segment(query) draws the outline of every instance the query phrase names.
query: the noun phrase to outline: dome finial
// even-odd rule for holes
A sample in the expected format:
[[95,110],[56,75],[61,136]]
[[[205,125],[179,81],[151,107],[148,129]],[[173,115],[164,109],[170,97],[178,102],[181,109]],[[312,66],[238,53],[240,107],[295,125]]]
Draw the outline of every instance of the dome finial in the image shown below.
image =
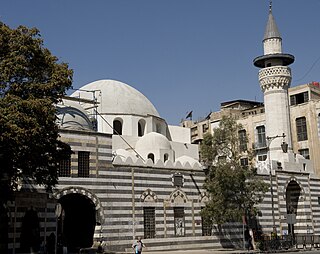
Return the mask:
[[272,0],[269,0],[269,11],[271,14],[272,10]]

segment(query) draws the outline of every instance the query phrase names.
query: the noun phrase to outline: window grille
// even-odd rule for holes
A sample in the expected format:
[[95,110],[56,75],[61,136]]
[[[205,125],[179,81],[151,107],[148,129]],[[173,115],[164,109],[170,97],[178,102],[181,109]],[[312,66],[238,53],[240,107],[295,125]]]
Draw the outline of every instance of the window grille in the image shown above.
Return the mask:
[[175,236],[185,236],[185,227],[184,208],[182,207],[174,207],[174,220],[175,232]]
[[153,207],[144,207],[144,238],[146,239],[151,238],[155,238],[155,208]]
[[71,158],[69,155],[69,158],[65,159],[60,161],[59,166],[59,177],[70,177],[71,173]]
[[183,185],[183,176],[180,174],[175,174],[173,177],[173,183],[175,187],[182,187]]
[[89,177],[89,164],[90,154],[89,152],[79,151],[78,154],[78,177]]
[[307,131],[306,118],[304,117],[299,117],[301,118],[296,118],[296,122],[297,136],[298,141],[301,141],[308,140]]

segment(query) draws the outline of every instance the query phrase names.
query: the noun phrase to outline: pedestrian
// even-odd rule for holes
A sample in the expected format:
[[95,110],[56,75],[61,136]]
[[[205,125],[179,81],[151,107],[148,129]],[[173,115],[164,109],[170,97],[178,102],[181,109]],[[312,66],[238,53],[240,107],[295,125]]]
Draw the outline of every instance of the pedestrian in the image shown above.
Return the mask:
[[146,247],[144,243],[141,241],[141,237],[138,237],[136,242],[134,244],[133,242],[132,248],[133,248],[135,252],[133,253],[137,254],[141,254],[142,252],[143,247]]
[[244,233],[245,243],[246,247],[248,251],[251,250],[253,250],[252,239],[251,235],[250,234],[249,229],[247,226]]

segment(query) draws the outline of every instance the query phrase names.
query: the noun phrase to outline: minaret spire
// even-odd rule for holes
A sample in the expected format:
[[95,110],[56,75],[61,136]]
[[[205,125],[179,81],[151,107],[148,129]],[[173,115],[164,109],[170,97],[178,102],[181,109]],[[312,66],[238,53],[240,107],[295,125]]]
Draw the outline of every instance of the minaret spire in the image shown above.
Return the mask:
[[[272,13],[272,1],[270,0],[269,3],[269,11],[267,24],[263,40],[263,44],[264,54],[254,59],[254,65],[260,68],[259,77],[260,86],[264,94],[265,113],[266,121],[266,134],[270,137],[285,135],[285,140],[289,147],[289,150],[292,154],[291,126],[290,119],[290,114],[288,102],[288,88],[290,87],[291,79],[291,70],[288,66],[294,62],[294,56],[289,54],[282,53],[282,40]],[[273,160],[280,161],[284,161],[285,156],[282,151],[281,146],[282,140],[278,139],[272,142],[269,147],[269,155]]]

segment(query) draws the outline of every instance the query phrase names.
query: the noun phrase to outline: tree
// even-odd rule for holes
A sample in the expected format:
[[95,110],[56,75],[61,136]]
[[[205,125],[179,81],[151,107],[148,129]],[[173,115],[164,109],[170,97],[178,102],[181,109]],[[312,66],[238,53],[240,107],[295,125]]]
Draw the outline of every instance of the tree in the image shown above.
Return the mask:
[[[256,206],[262,201],[264,194],[268,189],[268,185],[257,177],[256,170],[253,166],[253,157],[250,151],[241,152],[238,132],[244,128],[231,116],[223,116],[221,120],[218,128],[214,129],[213,135],[206,134],[200,147],[200,153],[204,164],[207,168],[207,175],[205,183],[205,187],[209,194],[210,198],[203,211],[203,216],[218,224],[222,224],[229,221],[241,221],[241,217],[247,213],[255,214],[257,210]],[[242,136],[242,142],[247,140],[246,136],[244,141]]]
[[43,186],[49,191],[57,183],[58,175],[57,170],[59,162],[71,153],[70,147],[59,140],[58,128],[56,124],[56,113],[55,104],[60,100],[72,83],[72,72],[66,63],[59,63],[57,58],[51,54],[49,50],[44,47],[39,31],[35,28],[30,29],[23,26],[13,29],[0,22],[0,148],[0,186],[1,204],[5,204],[9,197],[17,188],[19,182],[24,179]]

